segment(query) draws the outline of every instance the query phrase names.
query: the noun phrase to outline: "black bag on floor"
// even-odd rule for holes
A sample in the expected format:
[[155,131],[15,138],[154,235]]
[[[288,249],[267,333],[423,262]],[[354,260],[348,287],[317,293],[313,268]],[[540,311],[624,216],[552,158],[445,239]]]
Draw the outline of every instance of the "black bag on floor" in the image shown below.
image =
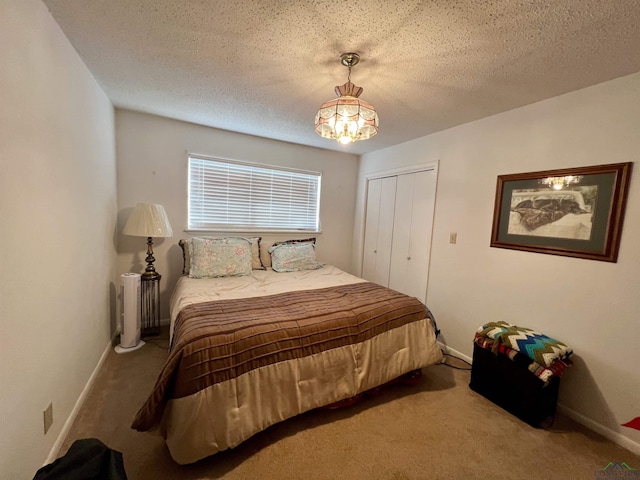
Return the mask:
[[127,480],[121,453],[109,448],[99,440],[93,438],[76,440],[64,456],[38,470],[33,480]]

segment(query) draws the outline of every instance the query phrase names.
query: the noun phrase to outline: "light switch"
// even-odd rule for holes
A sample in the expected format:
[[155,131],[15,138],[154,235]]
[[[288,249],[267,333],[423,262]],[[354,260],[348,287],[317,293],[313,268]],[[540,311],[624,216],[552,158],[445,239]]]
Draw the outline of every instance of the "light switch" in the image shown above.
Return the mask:
[[457,238],[457,234],[456,232],[452,232],[451,234],[450,232],[450,241],[449,239],[450,244],[456,244]]

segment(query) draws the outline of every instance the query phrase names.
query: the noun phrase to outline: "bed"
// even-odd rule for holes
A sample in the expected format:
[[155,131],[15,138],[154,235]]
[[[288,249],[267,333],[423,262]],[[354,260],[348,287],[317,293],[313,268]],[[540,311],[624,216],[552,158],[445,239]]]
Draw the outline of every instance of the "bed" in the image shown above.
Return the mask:
[[[270,257],[276,260],[270,267],[263,266],[254,253],[250,274],[218,275],[212,278],[192,278],[199,273],[193,266],[179,279],[170,301],[171,326],[169,355],[153,390],[133,421],[132,428],[142,431],[156,431],[164,437],[171,455],[177,463],[188,464],[239,444],[269,426],[304,412],[345,400],[441,360],[442,354],[436,342],[435,325],[427,308],[416,299],[358,278],[330,265],[321,265],[315,261],[313,242],[272,245]],[[274,256],[275,249],[286,259],[283,263]],[[222,272],[233,272],[227,265]]]

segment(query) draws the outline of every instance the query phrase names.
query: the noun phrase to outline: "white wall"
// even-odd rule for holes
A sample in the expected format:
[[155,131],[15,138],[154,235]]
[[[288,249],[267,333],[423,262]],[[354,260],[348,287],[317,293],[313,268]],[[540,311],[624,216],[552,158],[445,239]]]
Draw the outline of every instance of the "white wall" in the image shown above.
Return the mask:
[[[637,342],[640,337],[640,194],[640,171],[637,167],[632,176],[618,262],[612,263],[508,250],[489,247],[497,175],[559,168],[636,161],[640,150],[640,74],[635,74],[431,135],[400,145],[362,156],[359,177],[358,210],[354,240],[354,271],[360,271],[365,177],[369,172],[440,160],[429,283],[427,301],[438,321],[445,344],[470,357],[474,332],[483,322],[501,320],[536,329],[566,342],[575,349],[575,366],[567,372],[561,383],[560,401],[573,416],[633,449],[640,452],[640,432],[619,425],[640,415],[640,349]],[[449,232],[457,232],[457,245],[449,244]]]
[[[110,341],[115,301],[113,286],[115,270],[116,175],[113,107],[41,2],[34,0],[3,0],[0,4],[0,197],[0,432],[0,478],[29,480],[44,463],[70,413]],[[47,434],[43,434],[43,410],[53,401],[54,424]]]
[[[177,244],[179,239],[189,237],[184,231],[187,225],[187,152],[252,162],[291,167],[322,172],[321,195],[321,234],[317,234],[317,253],[319,261],[332,264],[347,271],[351,268],[353,225],[356,195],[353,187],[357,181],[358,157],[350,154],[325,150],[240,134],[126,110],[116,109],[116,122],[118,174],[118,203],[119,207],[118,226],[120,233],[133,208],[138,202],[163,204],[174,231],[174,238],[154,239],[155,269],[162,275],[161,292],[161,318],[168,319],[168,299],[182,268],[182,254]],[[146,239],[119,234],[118,272],[143,272],[145,264]],[[275,239],[302,238],[306,235],[262,235],[264,244],[271,244]]]

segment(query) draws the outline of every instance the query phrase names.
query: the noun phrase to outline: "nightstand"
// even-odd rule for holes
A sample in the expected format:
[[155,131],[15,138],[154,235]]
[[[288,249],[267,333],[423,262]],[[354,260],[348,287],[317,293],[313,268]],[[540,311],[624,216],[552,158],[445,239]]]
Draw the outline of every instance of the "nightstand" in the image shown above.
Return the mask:
[[142,313],[141,322],[141,332],[142,336],[158,335],[160,332],[160,285],[161,275],[156,272],[146,272],[141,275],[141,309]]

